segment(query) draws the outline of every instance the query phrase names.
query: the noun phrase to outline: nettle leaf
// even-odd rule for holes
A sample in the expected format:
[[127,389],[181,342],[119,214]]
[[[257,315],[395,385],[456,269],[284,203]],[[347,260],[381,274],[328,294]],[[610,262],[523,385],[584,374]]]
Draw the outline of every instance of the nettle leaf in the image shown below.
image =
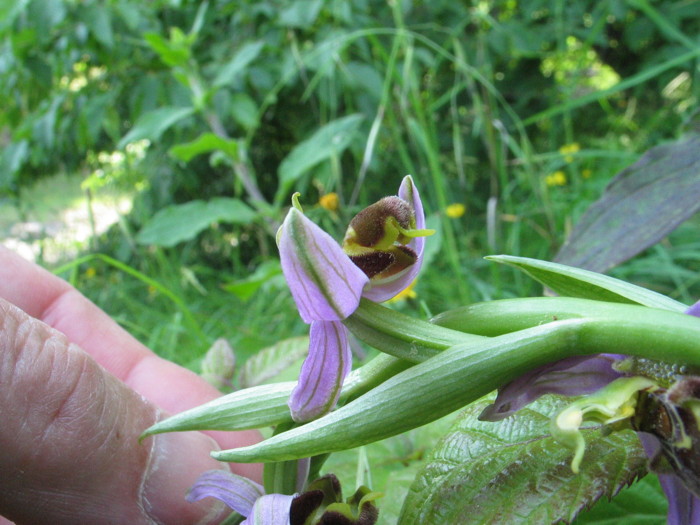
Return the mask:
[[335,120],[318,129],[311,137],[297,145],[282,162],[279,167],[280,188],[276,196],[276,201],[280,202],[286,195],[289,189],[300,177],[313,167],[335,155],[340,155],[350,144],[353,137],[364,117],[360,114],[353,114],[348,116]]
[[309,343],[308,335],[286,339],[261,350],[247,360],[239,372],[239,388],[248,388],[266,383],[276,378],[281,373],[300,362],[307,354]]
[[145,226],[141,229],[136,237],[137,243],[168,247],[193,238],[203,230],[218,222],[241,224],[249,224],[255,219],[256,213],[239,199],[219,197],[209,201],[195,200],[182,204],[172,205],[158,211]]
[[628,259],[657,242],[700,209],[700,136],[695,135],[681,142],[655,147],[642,156],[636,163],[619,173],[608,186],[601,198],[586,211],[555,258],[559,262],[596,271],[604,271]]
[[481,421],[476,419],[488,402],[477,402],[462,412],[451,430],[436,446],[429,461],[419,473],[405,502],[399,522],[403,525],[431,523],[476,523],[505,524],[570,522],[583,510],[601,498],[611,497],[647,472],[647,460],[635,433],[629,430],[613,433],[605,438],[597,427],[582,430],[587,444],[584,460],[578,475],[570,469],[571,451],[554,442],[549,432],[549,419],[562,405],[561,397],[547,396],[512,417],[497,423]]
[[663,295],[623,281],[591,271],[536,259],[503,255],[485,257],[488,260],[510,265],[523,271],[531,277],[561,296],[598,300],[603,301],[635,304],[673,311],[684,312],[687,306]]

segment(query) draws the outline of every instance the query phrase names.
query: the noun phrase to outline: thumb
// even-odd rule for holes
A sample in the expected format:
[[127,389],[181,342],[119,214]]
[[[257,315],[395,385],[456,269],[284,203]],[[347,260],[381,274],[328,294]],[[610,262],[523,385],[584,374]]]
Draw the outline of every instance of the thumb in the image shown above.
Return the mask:
[[215,520],[222,508],[210,508],[210,501],[192,504],[183,500],[187,489],[203,471],[223,467],[208,455],[216,447],[214,441],[199,432],[164,434],[138,442],[139,434],[163,416],[158,409],[107,372],[85,353],[59,333],[8,303],[0,302],[0,514],[19,523],[168,523],[194,523]]

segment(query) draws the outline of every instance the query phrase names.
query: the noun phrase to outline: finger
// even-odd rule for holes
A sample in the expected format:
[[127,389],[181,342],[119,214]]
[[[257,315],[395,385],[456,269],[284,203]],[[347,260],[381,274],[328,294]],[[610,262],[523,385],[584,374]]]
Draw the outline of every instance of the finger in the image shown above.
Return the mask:
[[220,466],[208,454],[215,446],[213,440],[199,433],[173,433],[138,442],[139,433],[163,416],[158,409],[107,372],[85,353],[59,333],[2,300],[0,307],[0,470],[0,514],[22,523],[150,523],[153,519],[165,523],[195,523],[207,516],[211,509],[203,505],[191,505],[182,499],[187,489],[203,471]]
[[[124,330],[106,314],[66,282],[42,268],[27,261],[8,249],[0,247],[0,297],[16,305],[33,317],[41,320],[66,335],[68,339],[83,349],[111,373],[153,403],[171,413],[177,413],[209,401],[221,395],[217,390],[192,372],[158,357]],[[256,431],[238,432],[209,432],[224,449],[248,445],[260,441],[260,434]],[[239,474],[259,479],[261,470],[259,465],[234,465],[233,470]]]

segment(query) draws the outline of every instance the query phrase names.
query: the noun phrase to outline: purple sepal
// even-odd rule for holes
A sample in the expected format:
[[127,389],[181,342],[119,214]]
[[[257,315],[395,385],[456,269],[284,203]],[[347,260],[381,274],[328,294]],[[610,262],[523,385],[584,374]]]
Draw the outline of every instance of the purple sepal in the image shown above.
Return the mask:
[[[688,490],[680,479],[675,474],[664,474],[657,474],[663,490],[669,503],[667,518],[667,525],[700,525],[700,499]],[[639,438],[648,457],[652,460],[659,452],[660,444],[657,438],[651,434],[644,432],[638,432]]]
[[307,323],[315,321],[337,321],[345,319],[357,309],[363,289],[368,280],[367,276],[353,263],[335,240],[296,208],[291,208],[280,230],[279,237],[279,250],[282,269],[302,319]]
[[290,511],[291,503],[295,496],[289,495],[271,494],[260,497],[255,503],[249,516],[241,525],[288,525],[290,522]]
[[310,332],[309,353],[302,366],[298,383],[292,392],[288,403],[291,411],[292,417],[296,422],[303,422],[315,419],[329,412],[335,405],[340,394],[342,384],[345,377],[351,368],[352,358],[348,342],[347,330],[341,322],[316,321],[311,324]]
[[249,516],[257,499],[264,495],[264,490],[262,486],[253,481],[224,470],[211,470],[203,473],[189,490],[186,496],[187,501],[192,502],[200,500],[206,497],[215,497],[243,516]]
[[[392,298],[411,284],[419,273],[422,264],[425,241],[425,236],[414,238],[406,245],[416,253],[417,257],[415,263],[396,275],[381,281],[369,282],[362,296],[375,302],[382,302]],[[425,215],[419,193],[409,174],[403,180],[398,192],[398,197],[409,203],[414,211],[416,224],[415,229],[425,229]]]
[[700,317],[700,301],[698,301],[687,309],[684,313],[690,315],[697,317]]
[[574,396],[593,393],[623,375],[614,369],[612,365],[622,357],[614,354],[599,354],[594,356],[580,356],[568,358],[543,366],[521,376],[500,389],[496,400],[481,413],[479,419],[487,421],[499,421],[513,414],[528,404],[545,394],[556,394],[568,396]]

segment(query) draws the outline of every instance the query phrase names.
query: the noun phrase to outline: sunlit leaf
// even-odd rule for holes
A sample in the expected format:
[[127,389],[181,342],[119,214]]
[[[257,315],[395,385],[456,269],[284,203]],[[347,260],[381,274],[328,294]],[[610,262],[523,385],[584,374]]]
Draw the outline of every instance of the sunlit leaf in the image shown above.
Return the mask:
[[237,199],[220,197],[207,201],[195,200],[182,204],[169,206],[156,213],[137,235],[136,240],[141,244],[147,244],[168,247],[193,238],[203,230],[217,222],[248,224],[255,219],[256,213],[244,203]]
[[663,145],[651,149],[637,162],[619,173],[608,186],[601,198],[592,205],[581,218],[567,241],[554,259],[558,262],[595,271],[604,271],[628,259],[657,242],[700,209],[700,136],[695,135],[681,142]]
[[234,55],[230,61],[221,67],[213,83],[214,87],[219,87],[233,83],[238,75],[259,55],[264,45],[262,41],[248,42],[240,48]]
[[297,145],[282,162],[279,168],[280,188],[276,197],[279,202],[287,193],[290,187],[304,174],[316,165],[332,156],[341,154],[349,145],[363,118],[361,114],[354,114],[332,121],[319,129],[308,139]]
[[587,444],[585,459],[579,475],[570,470],[571,451],[556,443],[549,435],[549,420],[562,402],[550,396],[519,412],[516,416],[497,423],[480,421],[476,418],[487,403],[479,402],[464,410],[449,433],[437,444],[429,461],[418,475],[405,502],[399,523],[406,525],[430,523],[463,523],[518,524],[568,522],[582,510],[602,497],[610,497],[637,478],[646,474],[646,457],[634,432],[622,431],[604,437],[598,427],[583,430]]
[[193,114],[195,109],[192,107],[163,107],[141,115],[131,129],[118,143],[118,149],[122,149],[129,143],[144,139],[148,139],[155,142],[166,130],[179,121]]
[[175,145],[169,151],[170,154],[182,161],[188,162],[195,156],[217,150],[223,151],[229,157],[234,161],[238,159],[238,145],[235,140],[227,139],[221,137],[211,132],[207,132],[202,134],[196,139],[190,142]]
[[657,308],[681,312],[685,310],[687,306],[665,296],[638,286],[610,277],[590,271],[550,262],[521,257],[500,255],[485,257],[489,260],[510,265],[523,271],[556,293],[566,297],[574,297],[612,302],[632,303]]

